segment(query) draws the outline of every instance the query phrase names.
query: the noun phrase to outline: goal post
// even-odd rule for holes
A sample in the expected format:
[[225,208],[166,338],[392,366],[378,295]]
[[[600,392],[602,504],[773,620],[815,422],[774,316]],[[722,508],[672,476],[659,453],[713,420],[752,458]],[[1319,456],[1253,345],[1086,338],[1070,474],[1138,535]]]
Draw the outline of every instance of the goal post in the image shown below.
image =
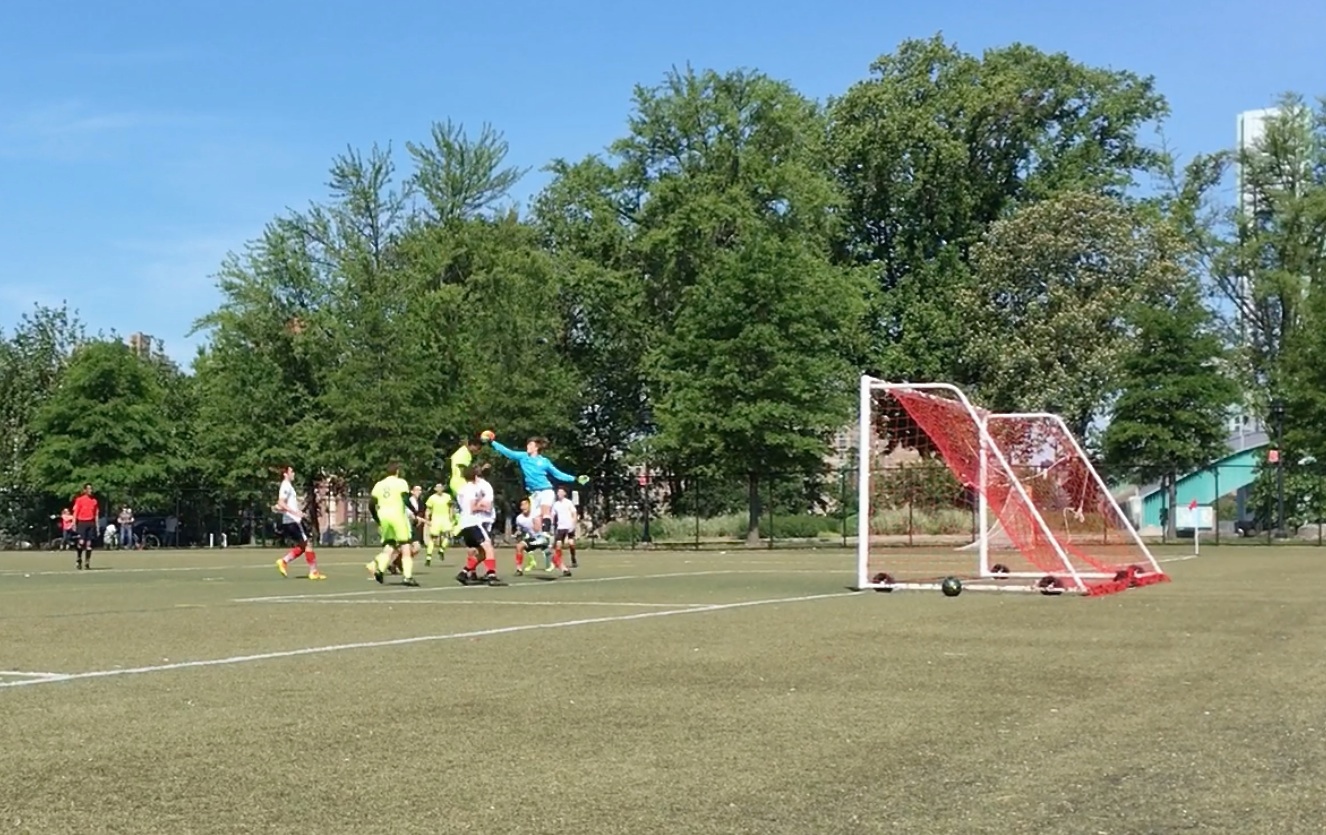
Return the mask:
[[[863,376],[860,386],[857,505],[858,587],[885,590],[938,587],[945,577],[958,577],[969,590],[1104,594],[1167,579],[1062,419],[1049,413],[995,414],[976,407],[959,387],[945,383],[893,383]],[[955,546],[952,540],[964,515],[970,522],[966,548]],[[931,528],[920,543],[910,523],[921,513]],[[906,537],[897,536],[894,524],[901,514],[908,520]]]

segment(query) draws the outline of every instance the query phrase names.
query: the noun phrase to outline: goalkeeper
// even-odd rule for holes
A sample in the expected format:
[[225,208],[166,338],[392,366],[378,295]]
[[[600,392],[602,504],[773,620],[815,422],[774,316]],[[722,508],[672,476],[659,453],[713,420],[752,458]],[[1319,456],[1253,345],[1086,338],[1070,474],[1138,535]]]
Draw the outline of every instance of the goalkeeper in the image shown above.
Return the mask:
[[425,503],[426,514],[426,550],[425,565],[431,565],[434,551],[438,552],[438,563],[444,562],[446,547],[449,539],[456,531],[456,520],[452,511],[452,498],[446,491],[446,486],[441,483],[436,483],[432,494]]
[[525,486],[529,494],[531,523],[538,536],[531,546],[546,548],[550,542],[552,530],[552,508],[556,500],[552,479],[563,482],[585,484],[589,481],[587,476],[576,477],[557,468],[549,459],[541,454],[547,442],[540,438],[528,439],[524,453],[499,443],[491,431],[485,431],[481,436],[484,442],[489,444],[501,455],[516,462],[520,467]]

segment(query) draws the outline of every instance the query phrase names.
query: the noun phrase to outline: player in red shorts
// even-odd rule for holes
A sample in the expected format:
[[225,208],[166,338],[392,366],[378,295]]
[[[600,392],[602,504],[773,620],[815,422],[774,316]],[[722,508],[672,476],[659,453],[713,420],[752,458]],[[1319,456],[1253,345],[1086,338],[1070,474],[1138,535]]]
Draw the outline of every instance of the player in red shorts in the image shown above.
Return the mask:
[[85,483],[81,494],[75,498],[72,505],[77,541],[77,561],[76,565],[78,570],[89,569],[94,544],[98,537],[99,503],[93,494],[91,483]]

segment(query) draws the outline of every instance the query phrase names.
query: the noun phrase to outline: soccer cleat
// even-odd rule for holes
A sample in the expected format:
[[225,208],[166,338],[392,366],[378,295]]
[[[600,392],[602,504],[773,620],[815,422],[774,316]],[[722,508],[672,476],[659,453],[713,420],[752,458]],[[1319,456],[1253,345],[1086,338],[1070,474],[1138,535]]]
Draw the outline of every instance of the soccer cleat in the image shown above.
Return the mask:
[[287,577],[288,573],[286,564],[284,560],[279,558],[276,562],[276,566],[278,570],[283,577]]
[[501,585],[501,581],[496,572],[488,572],[484,578],[484,582],[491,586]]
[[402,582],[402,586],[413,587],[419,587],[418,581],[412,577],[410,578],[405,578]]
[[431,566],[432,561],[431,554],[430,556],[426,556],[425,561],[425,566]]
[[308,575],[308,580],[325,580],[327,579],[326,575],[317,570],[312,570]]
[[570,562],[572,568],[578,567],[578,562],[576,556],[572,554]]
[[572,577],[572,572],[568,569],[563,568],[562,573],[562,577]]
[[523,576],[524,572],[523,570],[518,568],[514,572],[514,576]]
[[463,585],[468,585],[470,580],[470,576],[468,572],[462,569],[456,576],[456,580]]

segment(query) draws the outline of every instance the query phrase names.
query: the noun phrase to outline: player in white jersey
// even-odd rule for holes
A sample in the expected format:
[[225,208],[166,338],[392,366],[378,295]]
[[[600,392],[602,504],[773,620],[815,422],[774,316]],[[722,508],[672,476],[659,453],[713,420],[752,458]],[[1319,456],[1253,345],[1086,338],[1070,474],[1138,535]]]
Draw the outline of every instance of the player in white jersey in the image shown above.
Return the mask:
[[282,576],[288,576],[288,564],[301,556],[305,557],[308,567],[308,578],[312,580],[323,580],[327,578],[317,568],[315,551],[312,546],[297,492],[293,484],[294,470],[288,466],[282,470],[282,481],[278,491],[278,499],[272,510],[281,514],[281,534],[291,546],[290,550],[275,563]]
[[477,571],[481,553],[485,574],[483,581],[491,585],[501,584],[496,572],[496,560],[491,531],[495,516],[493,508],[494,493],[491,486],[482,476],[481,468],[475,464],[465,469],[466,483],[457,496],[460,507],[460,520],[461,538],[468,550],[465,567],[456,577],[458,582],[467,585],[471,582],[480,582]]
[[574,502],[567,495],[566,487],[559,487],[557,491],[557,500],[553,503],[552,512],[555,527],[554,562],[558,562],[562,555],[563,546],[569,550],[570,562],[571,567],[578,567],[576,541],[576,533],[578,522],[578,512]]
[[516,575],[520,576],[527,571],[532,571],[537,565],[537,560],[531,552],[545,549],[530,513],[530,501],[523,498],[520,504],[520,512],[515,521],[516,547],[515,555],[516,559]]

